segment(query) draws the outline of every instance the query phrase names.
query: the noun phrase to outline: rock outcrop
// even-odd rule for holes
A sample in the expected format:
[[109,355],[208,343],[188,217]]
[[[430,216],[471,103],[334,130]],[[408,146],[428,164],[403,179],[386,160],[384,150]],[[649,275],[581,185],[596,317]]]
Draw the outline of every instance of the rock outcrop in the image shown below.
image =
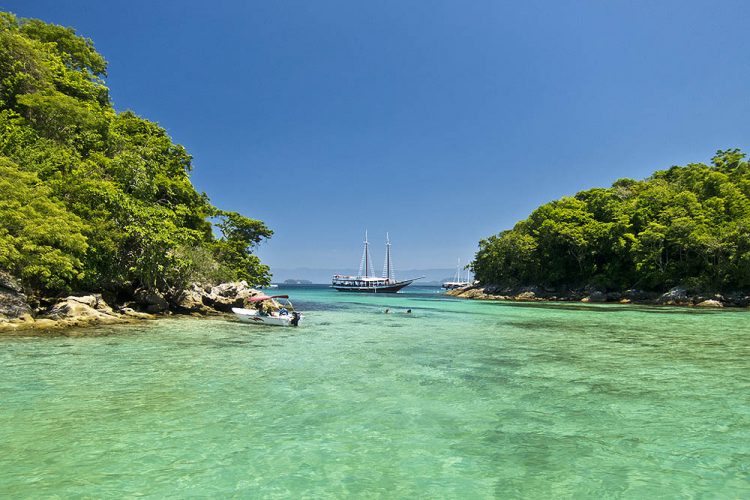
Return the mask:
[[243,307],[247,299],[262,293],[257,290],[250,288],[245,281],[225,283],[211,287],[207,290],[203,289],[202,300],[203,304],[216,310],[222,312],[231,312],[232,307]]
[[[37,329],[47,329],[115,323],[129,321],[136,318],[129,315],[114,311],[102,298],[100,294],[94,294],[78,296],[73,295],[57,300],[48,308],[35,311],[26,303],[23,294],[13,295],[0,291],[0,316],[0,330]],[[141,317],[153,317],[145,314]]]
[[213,310],[204,304],[203,298],[206,293],[203,287],[194,282],[187,288],[176,294],[171,301],[171,306],[176,312],[187,313],[208,313]]
[[147,313],[161,313],[169,309],[169,304],[163,294],[157,290],[139,288],[134,293],[134,301]]
[[0,330],[7,329],[32,328],[43,329],[104,324],[156,318],[158,314],[172,313],[208,315],[223,312],[231,312],[231,307],[241,307],[245,305],[246,300],[261,293],[251,287],[244,281],[204,286],[194,283],[178,293],[163,294],[157,290],[139,289],[133,293],[133,301],[114,308],[107,304],[100,294],[72,295],[51,301],[51,306],[35,310],[30,304],[19,283],[6,273],[0,272]]
[[686,289],[681,287],[674,287],[667,292],[663,294],[657,299],[656,303],[663,305],[692,305],[692,301],[688,294]]
[[33,321],[33,312],[31,306],[28,304],[26,295],[22,292],[22,288],[18,282],[11,276],[6,273],[0,272],[0,329],[4,325],[8,327],[16,326],[26,324]]
[[119,322],[123,320],[123,316],[115,312],[97,293],[93,295],[77,296],[69,296],[61,300],[55,304],[45,312],[40,315],[38,319],[48,319],[57,322],[59,326],[80,326],[92,324],[111,323]]
[[469,287],[448,291],[449,295],[468,299],[487,300],[536,301],[578,301],[590,303],[603,303],[610,302],[626,304],[630,303],[660,305],[683,306],[692,306],[704,308],[743,307],[750,307],[750,293],[736,292],[725,295],[711,294],[703,295],[690,291],[684,287],[677,286],[662,294],[633,289],[626,290],[621,292],[612,291],[608,292],[593,286],[575,289],[568,289],[564,288],[556,290],[532,286],[511,288],[498,285],[476,285]]
[[703,301],[696,304],[696,307],[707,308],[722,308],[725,306],[720,301],[712,299],[708,299]]

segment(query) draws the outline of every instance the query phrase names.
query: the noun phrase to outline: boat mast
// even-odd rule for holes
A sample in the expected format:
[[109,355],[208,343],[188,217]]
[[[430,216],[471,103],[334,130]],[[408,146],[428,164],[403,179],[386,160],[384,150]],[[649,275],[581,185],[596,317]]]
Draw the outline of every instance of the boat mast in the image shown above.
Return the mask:
[[389,233],[387,233],[386,242],[386,256],[384,268],[383,277],[388,280],[394,279],[392,275],[393,274],[391,260],[391,246],[389,238]]
[[365,235],[364,248],[359,270],[358,274],[359,276],[368,277],[375,275],[372,266],[371,257],[369,251],[369,246],[367,230],[366,229]]

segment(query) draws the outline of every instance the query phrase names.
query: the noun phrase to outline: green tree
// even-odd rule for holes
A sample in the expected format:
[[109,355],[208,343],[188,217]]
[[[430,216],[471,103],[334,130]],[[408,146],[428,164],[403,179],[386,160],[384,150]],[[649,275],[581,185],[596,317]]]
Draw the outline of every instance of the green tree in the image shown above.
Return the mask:
[[80,219],[67,211],[61,202],[53,198],[50,189],[43,184],[35,174],[22,171],[7,158],[0,158],[0,267],[23,279],[27,285],[38,289],[52,291],[65,289],[82,277],[83,266],[81,260],[87,249],[86,239],[82,233],[84,224]]
[[[49,294],[73,288],[127,293],[138,286],[168,290],[182,286],[190,279],[245,279],[254,283],[268,283],[269,271],[252,252],[262,240],[273,234],[262,222],[214,208],[205,194],[197,191],[190,181],[192,158],[182,145],[175,144],[163,128],[129,111],[118,113],[113,109],[105,82],[107,62],[95,49],[92,41],[78,36],[73,29],[0,13],[0,155],[3,159],[3,186],[8,193],[14,183],[26,187],[4,200],[0,265],[22,279],[26,285]],[[217,214],[221,237],[216,239],[212,222]],[[25,205],[23,200],[36,200]]]
[[599,284],[614,290],[637,287],[660,291],[679,284],[710,291],[749,290],[750,284],[750,167],[739,150],[718,151],[711,165],[691,164],[656,172],[647,180],[620,179],[609,188],[597,188],[577,193],[574,198],[565,198],[542,205],[512,229],[482,240],[473,265],[478,279],[485,283],[516,284],[569,285]]

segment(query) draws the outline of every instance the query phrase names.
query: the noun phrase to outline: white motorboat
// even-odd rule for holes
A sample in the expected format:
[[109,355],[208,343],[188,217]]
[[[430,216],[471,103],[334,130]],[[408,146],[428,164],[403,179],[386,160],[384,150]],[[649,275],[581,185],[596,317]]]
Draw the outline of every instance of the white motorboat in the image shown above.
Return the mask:
[[[243,322],[276,326],[298,326],[303,318],[302,313],[295,311],[292,304],[289,300],[288,295],[280,295],[272,296],[260,295],[249,299],[249,302],[257,306],[251,309],[245,308],[232,308],[233,312],[238,319]],[[275,299],[285,299],[285,303],[280,303]]]

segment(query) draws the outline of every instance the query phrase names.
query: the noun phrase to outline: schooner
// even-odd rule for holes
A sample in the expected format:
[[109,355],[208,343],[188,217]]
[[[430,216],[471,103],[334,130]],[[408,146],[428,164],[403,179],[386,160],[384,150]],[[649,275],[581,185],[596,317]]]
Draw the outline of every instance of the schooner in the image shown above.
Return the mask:
[[422,277],[405,280],[400,281],[396,280],[391,260],[391,246],[389,235],[386,236],[386,255],[382,277],[376,277],[372,265],[372,259],[369,250],[369,244],[366,230],[365,235],[364,248],[357,276],[335,275],[333,277],[331,287],[339,291],[371,293],[395,293]]

